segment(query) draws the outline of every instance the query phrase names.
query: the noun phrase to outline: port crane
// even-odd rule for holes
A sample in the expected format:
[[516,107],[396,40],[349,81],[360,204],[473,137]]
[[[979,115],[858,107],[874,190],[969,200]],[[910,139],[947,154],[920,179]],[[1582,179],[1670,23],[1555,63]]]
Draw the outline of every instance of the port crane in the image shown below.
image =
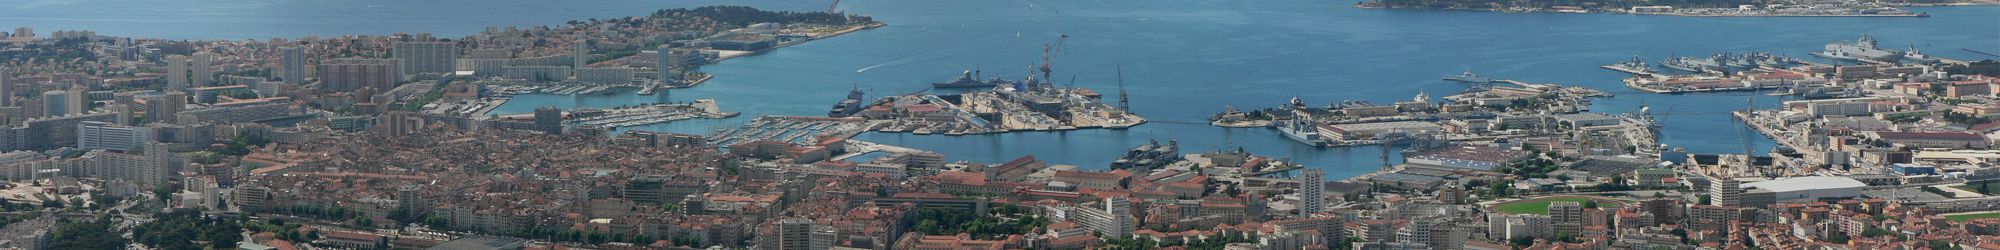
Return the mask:
[[840,14],[840,13],[837,9],[838,5],[840,4],[841,0],[834,0],[828,7],[826,12],[829,13]]
[[1044,44],[1042,60],[1042,64],[1039,66],[1039,70],[1043,73],[1043,79],[1053,79],[1051,74],[1053,61],[1061,53],[1063,45],[1064,45],[1069,37],[1067,34],[1062,34],[1052,45],[1047,43]]
[[1122,79],[1122,65],[1116,65],[1118,86],[1119,96],[1118,95],[1119,103],[1119,109],[1122,111],[1130,112],[1129,107],[1128,98]]

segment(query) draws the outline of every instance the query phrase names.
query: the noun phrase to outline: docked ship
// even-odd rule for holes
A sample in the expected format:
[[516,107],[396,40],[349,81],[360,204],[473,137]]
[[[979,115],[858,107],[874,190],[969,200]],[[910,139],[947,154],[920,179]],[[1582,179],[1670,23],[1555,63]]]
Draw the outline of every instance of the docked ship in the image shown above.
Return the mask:
[[1725,63],[1728,57],[1728,54],[1716,54],[1716,55],[1704,58],[1694,57],[1673,57],[1663,61],[1662,66],[1673,69],[1691,72],[1707,73],[1710,72],[1721,72],[1725,70]]
[[1449,76],[1441,78],[1444,80],[1461,82],[1466,83],[1488,83],[1492,82],[1492,78],[1477,75],[1470,71],[1466,71],[1456,76]]
[[1293,97],[1286,107],[1294,112],[1293,118],[1281,121],[1275,127],[1285,136],[1290,139],[1309,145],[1316,147],[1324,147],[1329,145],[1318,132],[1317,122],[1309,115],[1305,112],[1300,112],[1308,108],[1300,98]]
[[867,100],[865,100],[865,94],[857,85],[849,92],[846,98],[836,104],[829,110],[828,117],[844,117],[851,116],[859,112],[867,106]]
[[1933,57],[1923,54],[1912,45],[1906,50],[1904,52],[1902,59],[1921,63],[1936,63],[1942,60],[1939,58]]
[[1725,66],[1740,69],[1752,69],[1766,66],[1773,67],[1787,67],[1799,63],[1796,59],[1771,54],[1767,52],[1753,52],[1740,55],[1721,54],[1720,58]]
[[1813,53],[1813,55],[1827,58],[1845,60],[1869,60],[1885,62],[1893,62],[1901,59],[1903,53],[1897,51],[1879,48],[1876,41],[1871,37],[1864,34],[1856,41],[1852,43],[1838,42],[1833,42],[1825,45],[1824,50],[1820,52]]
[[932,83],[933,88],[991,88],[996,86],[1011,85],[1013,82],[997,78],[982,80],[979,79],[978,71],[967,70],[960,77],[951,81],[947,82]]
[[1802,64],[1802,62],[1794,58],[1783,56],[1775,55],[1765,52],[1757,52],[1750,55],[1751,59],[1760,66],[1781,67],[1788,67],[1800,64]]
[[1619,63],[1618,66],[1619,66],[1636,71],[1640,73],[1649,73],[1652,71],[1650,66],[1641,58],[1635,55],[1631,60]]

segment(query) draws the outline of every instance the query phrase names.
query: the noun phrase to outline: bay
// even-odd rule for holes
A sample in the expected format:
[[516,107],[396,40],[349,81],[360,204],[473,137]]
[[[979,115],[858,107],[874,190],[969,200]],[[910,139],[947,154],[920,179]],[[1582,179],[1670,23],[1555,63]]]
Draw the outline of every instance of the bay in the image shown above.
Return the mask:
[[[1933,15],[1928,18],[1808,18],[1786,17],[1703,18],[1596,14],[1518,14],[1489,12],[1355,9],[1350,2],[1295,0],[1247,1],[1210,0],[1178,1],[1099,0],[1093,1],[858,0],[841,2],[842,11],[873,16],[891,25],[705,66],[717,78],[698,87],[645,96],[634,94],[518,97],[495,113],[522,113],[544,105],[568,108],[717,99],[725,110],[744,112],[742,118],[686,121],[636,128],[700,134],[763,115],[820,115],[855,85],[870,92],[870,97],[921,90],[930,82],[948,80],[964,70],[981,69],[988,76],[1022,77],[1041,59],[1043,46],[1064,34],[1070,37],[1055,58],[1057,82],[1116,93],[1115,68],[1122,66],[1133,111],[1155,121],[1132,129],[957,136],[868,133],[858,139],[939,151],[951,159],[993,163],[1031,154],[1050,163],[1102,168],[1128,148],[1153,140],[1178,140],[1188,153],[1241,147],[1258,154],[1292,158],[1327,171],[1330,179],[1356,175],[1379,168],[1383,150],[1372,147],[1321,149],[1298,145],[1267,129],[1222,129],[1199,123],[1225,106],[1256,108],[1273,106],[1295,96],[1319,105],[1352,98],[1383,103],[1410,98],[1420,91],[1436,97],[1462,91],[1466,86],[1437,79],[1468,70],[1504,79],[1586,86],[1614,92],[1618,96],[1596,101],[1593,111],[1622,114],[1649,105],[1664,120],[1663,142],[1699,153],[1765,152],[1775,144],[1729,118],[1727,111],[1775,107],[1779,98],[1743,93],[1660,95],[1630,91],[1617,82],[1625,75],[1596,67],[1640,56],[1656,62],[1666,56],[1756,51],[1803,57],[1830,41],[1851,40],[1864,33],[1878,37],[1884,47],[1914,47],[1937,56],[1960,59],[1992,59],[1960,49],[2000,50],[2000,6],[1912,8]],[[106,35],[191,39],[235,39],[427,32],[445,36],[464,36],[491,26],[553,25],[572,20],[648,14],[654,9],[723,4],[796,11],[823,11],[830,2],[765,0],[733,1],[490,1],[468,0],[402,1],[287,1],[218,0],[194,4],[172,1],[35,0],[0,8],[0,23],[40,30],[87,29]]]

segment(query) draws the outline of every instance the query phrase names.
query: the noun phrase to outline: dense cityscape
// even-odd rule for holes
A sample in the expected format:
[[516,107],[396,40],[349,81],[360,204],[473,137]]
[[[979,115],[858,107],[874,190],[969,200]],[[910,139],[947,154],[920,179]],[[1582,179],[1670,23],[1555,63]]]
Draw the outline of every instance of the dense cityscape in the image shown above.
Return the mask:
[[[1079,87],[1067,64],[1070,35],[1032,38],[1042,49],[1027,68],[981,66],[926,76],[922,91],[868,89],[855,84],[821,114],[743,115],[760,105],[681,96],[690,101],[538,108],[511,114],[500,107],[523,96],[686,95],[674,91],[716,87],[702,68],[898,24],[840,10],[836,0],[826,11],[793,12],[734,6],[661,9],[642,16],[595,18],[529,27],[492,27],[461,38],[417,33],[233,40],[172,40],[23,27],[0,33],[0,249],[1383,249],[2000,249],[2000,139],[2000,62],[1984,48],[1962,49],[1986,58],[1947,58],[1899,45],[1916,38],[1867,35],[1811,38],[1830,42],[1799,56],[1718,46],[1696,56],[1592,62],[1626,77],[1618,90],[1576,84],[1493,78],[1469,70],[1436,80],[1464,88],[1454,93],[1414,91],[1386,100],[1253,100],[1189,122],[1137,111],[1123,77],[1138,61],[1117,65],[1113,82]],[[1189,146],[1167,134],[1129,148],[1106,165],[1051,161],[1025,154],[1000,163],[965,160],[930,148],[861,139],[867,132],[943,137],[1123,130],[1160,125],[1185,125],[1274,132],[1285,143],[1310,148],[1381,150],[1368,166],[1313,166],[1286,152],[1263,152],[1240,146]],[[1898,7],[1992,2],[1904,2],[1580,1],[1528,2],[1370,0],[1354,7],[1639,14],[1694,19],[1727,16],[1799,16],[1803,18],[1929,17]],[[1727,119],[1776,142],[1776,149],[1702,153],[1662,142],[1667,117],[1693,115]],[[1741,109],[1712,115],[1649,106],[1608,112],[1592,104],[1630,93],[1744,97]],[[732,120],[708,134],[643,130],[651,125]],[[1334,176],[1327,169],[1368,169],[1364,175]],[[1759,96],[1783,98],[1775,107],[1755,105]]]

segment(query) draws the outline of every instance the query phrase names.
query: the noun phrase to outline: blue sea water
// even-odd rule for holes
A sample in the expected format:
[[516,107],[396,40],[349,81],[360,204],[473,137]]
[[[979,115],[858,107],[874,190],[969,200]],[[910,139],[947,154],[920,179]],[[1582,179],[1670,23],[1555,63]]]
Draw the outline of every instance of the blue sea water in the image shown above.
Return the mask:
[[[1021,77],[1041,57],[1043,45],[1065,34],[1070,36],[1055,60],[1057,81],[1115,94],[1115,68],[1122,66],[1133,111],[1155,121],[1132,129],[956,136],[869,133],[857,139],[940,151],[953,160],[1000,162],[1029,154],[1053,163],[1102,168],[1128,148],[1152,140],[1178,140],[1188,153],[1242,147],[1254,153],[1294,158],[1337,178],[1365,173],[1380,166],[1382,149],[1371,147],[1320,149],[1298,145],[1267,129],[1222,129],[1198,123],[1224,107],[1266,108],[1296,96],[1318,105],[1353,98],[1383,103],[1410,98],[1420,91],[1439,96],[1460,92],[1466,86],[1437,79],[1469,70],[1498,78],[1593,87],[1618,94],[1593,104],[1594,112],[1621,113],[1647,104],[1664,119],[1663,143],[1701,153],[1765,152],[1775,144],[1732,120],[1725,112],[1750,107],[1773,108],[1780,99],[1747,93],[1664,95],[1633,92],[1618,83],[1624,74],[1596,68],[1638,55],[1654,61],[1669,56],[1758,50],[1803,58],[1829,41],[1853,39],[1865,32],[1890,47],[1912,46],[1937,56],[1962,59],[1995,59],[1961,49],[2000,50],[2000,7],[1914,8],[1932,15],[1928,18],[1806,18],[1784,17],[1708,18],[1598,14],[1518,14],[1486,12],[1355,9],[1346,1],[1279,0],[1259,1],[1202,0],[1169,2],[1133,0],[1035,1],[1012,0],[853,0],[840,3],[841,11],[872,16],[891,25],[702,67],[717,78],[696,88],[672,90],[658,95],[522,95],[496,112],[521,114],[539,106],[578,107],[717,99],[725,109],[745,113],[737,119],[685,121],[638,128],[701,134],[763,115],[821,115],[853,85],[871,91],[871,96],[920,90],[929,82],[948,80],[963,70],[979,68],[989,76]],[[30,0],[23,4],[0,7],[0,26],[31,26],[40,31],[87,29],[110,35],[189,39],[233,39],[425,32],[448,36],[470,35],[488,26],[559,24],[568,20],[643,15],[654,9],[724,4],[797,11],[825,10],[831,1],[749,0],[650,1],[634,0],[577,1],[391,0],[329,1],[278,0],[154,1]]]

